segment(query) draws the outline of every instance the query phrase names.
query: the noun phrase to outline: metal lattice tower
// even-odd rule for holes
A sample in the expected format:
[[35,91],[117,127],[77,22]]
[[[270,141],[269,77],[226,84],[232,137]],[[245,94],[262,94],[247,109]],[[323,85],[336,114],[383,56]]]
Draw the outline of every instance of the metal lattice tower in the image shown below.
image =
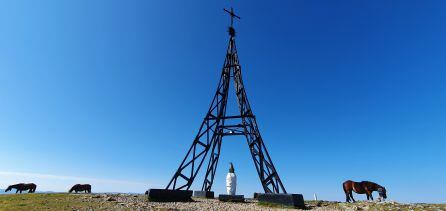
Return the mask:
[[[245,136],[257,171],[265,193],[287,193],[275,168],[260,134],[255,117],[251,109],[245,90],[242,79],[241,67],[239,63],[235,41],[235,30],[233,27],[233,22],[234,18],[240,19],[231,8],[230,11],[223,9],[231,16],[231,24],[228,30],[230,37],[225,60],[217,90],[210,107],[191,146],[182,162],[167,186],[166,189],[181,190],[189,190],[203,163],[208,154],[210,154],[204,181],[202,187],[202,191],[211,191],[216,171],[221,149],[222,140],[224,136],[229,136],[238,135]],[[233,116],[226,115],[228,92],[231,80],[233,80],[240,114]],[[235,124],[226,122],[238,122]]]

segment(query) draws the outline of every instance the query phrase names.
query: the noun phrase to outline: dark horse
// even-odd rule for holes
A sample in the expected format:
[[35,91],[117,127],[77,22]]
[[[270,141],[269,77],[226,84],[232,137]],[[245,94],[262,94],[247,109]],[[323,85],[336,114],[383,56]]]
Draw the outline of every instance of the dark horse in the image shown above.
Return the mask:
[[29,190],[28,193],[34,193],[36,190],[36,184],[32,183],[20,183],[18,184],[11,185],[4,191],[7,192],[13,190],[11,189],[16,189],[16,193],[24,191]]
[[348,180],[343,183],[343,187],[346,197],[346,201],[350,203],[350,198],[354,203],[355,201],[352,194],[352,190],[357,193],[360,194],[366,194],[367,196],[367,200],[371,199],[372,201],[373,199],[372,193],[374,190],[378,192],[380,197],[384,199],[386,199],[387,198],[386,191],[385,187],[379,185],[375,183],[367,181],[357,182],[353,182],[355,181]]
[[77,193],[80,192],[85,191],[85,193],[91,193],[91,185],[89,184],[77,184],[73,186],[69,191],[69,193],[72,193],[74,190],[76,194]]

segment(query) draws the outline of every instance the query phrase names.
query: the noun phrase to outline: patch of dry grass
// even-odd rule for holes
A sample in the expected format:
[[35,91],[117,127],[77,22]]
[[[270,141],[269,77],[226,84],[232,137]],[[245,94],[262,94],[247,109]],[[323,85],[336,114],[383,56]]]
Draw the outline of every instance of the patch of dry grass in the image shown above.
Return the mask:
[[102,202],[98,200],[89,200],[82,194],[65,194],[61,193],[59,194],[20,194],[0,195],[0,210],[89,210],[108,209],[112,209],[114,205],[113,203],[108,203]]

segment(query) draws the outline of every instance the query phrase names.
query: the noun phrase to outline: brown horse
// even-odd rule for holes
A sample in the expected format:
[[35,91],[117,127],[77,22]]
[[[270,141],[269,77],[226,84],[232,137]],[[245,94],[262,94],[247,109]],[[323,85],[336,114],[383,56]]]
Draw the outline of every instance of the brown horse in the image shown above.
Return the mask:
[[24,191],[29,190],[28,193],[34,193],[36,190],[36,184],[32,183],[20,183],[18,184],[11,185],[4,191],[7,192],[13,190],[11,189],[16,189],[16,193]]
[[352,180],[348,180],[343,183],[343,187],[346,197],[346,202],[350,202],[350,198],[354,203],[355,201],[352,194],[352,190],[357,193],[360,194],[366,194],[367,196],[367,200],[371,199],[372,201],[373,199],[372,192],[376,190],[379,194],[380,198],[386,199],[387,198],[386,191],[385,187],[379,185],[375,183],[367,181],[358,182],[350,181]]
[[89,184],[77,184],[73,186],[69,191],[69,193],[72,193],[74,190],[75,192],[76,193],[84,191],[86,193],[91,193],[91,185]]

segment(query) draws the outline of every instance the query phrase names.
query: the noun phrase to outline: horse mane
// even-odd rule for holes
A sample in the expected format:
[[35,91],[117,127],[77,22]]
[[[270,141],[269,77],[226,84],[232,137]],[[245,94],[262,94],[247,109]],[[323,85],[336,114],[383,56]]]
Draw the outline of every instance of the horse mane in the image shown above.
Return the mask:
[[69,191],[70,193],[74,191],[79,185],[80,184],[76,184],[72,186],[72,187]]
[[19,184],[14,184],[9,186],[8,188],[11,187],[12,188],[16,188],[22,186],[24,186],[24,183],[17,183]]
[[372,185],[378,188],[384,188],[384,187],[376,183],[369,181],[361,181],[362,184],[366,184],[367,186],[367,184]]
[[361,181],[361,183],[366,183],[374,185],[378,185],[379,184],[369,181]]
[[34,188],[37,186],[33,183],[18,183],[16,184],[15,184],[8,186],[6,190],[5,191],[5,192],[10,191],[13,189],[22,190],[25,188],[30,187],[30,188]]

